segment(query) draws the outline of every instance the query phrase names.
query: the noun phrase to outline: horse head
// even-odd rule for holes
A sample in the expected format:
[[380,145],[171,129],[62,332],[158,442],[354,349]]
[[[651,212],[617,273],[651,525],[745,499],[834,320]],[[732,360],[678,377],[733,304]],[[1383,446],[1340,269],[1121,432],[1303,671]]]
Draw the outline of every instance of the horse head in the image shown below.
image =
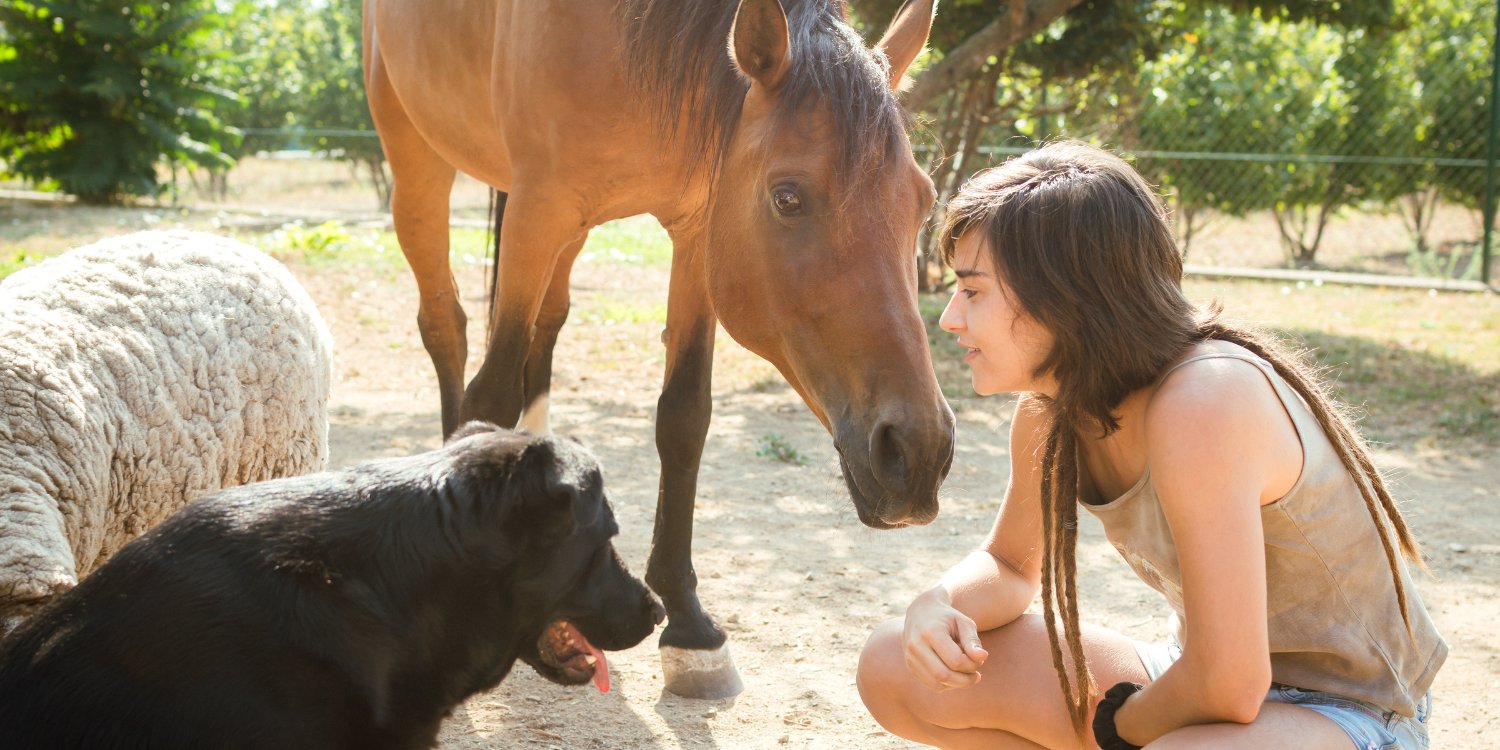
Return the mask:
[[844,477],[861,522],[878,529],[929,522],[937,514],[937,491],[951,464],[955,421],[936,380],[918,304],[914,262],[918,234],[936,199],[932,181],[916,163],[894,89],[926,40],[932,17],[932,0],[908,0],[872,54],[845,23],[821,3],[790,3],[790,19],[779,0],[742,0],[729,37],[734,60],[748,85],[737,126],[727,140],[714,193],[707,210],[709,240],[705,264],[713,307],[725,330],[740,343],[775,365],[833,436]]

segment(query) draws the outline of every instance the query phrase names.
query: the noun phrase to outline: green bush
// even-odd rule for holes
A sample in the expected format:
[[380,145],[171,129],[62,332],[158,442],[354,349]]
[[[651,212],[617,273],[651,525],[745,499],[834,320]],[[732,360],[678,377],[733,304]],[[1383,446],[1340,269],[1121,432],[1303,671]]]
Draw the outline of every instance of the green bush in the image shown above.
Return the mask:
[[214,100],[227,96],[201,75],[200,43],[211,22],[209,0],[140,1],[136,0],[8,0],[0,5],[0,100],[0,158],[7,162],[10,172],[36,182],[54,180],[61,189],[89,203],[117,202],[127,195],[154,196],[163,189],[156,167],[165,159],[218,167],[229,163],[221,147],[236,136],[211,113]]
[[[226,9],[222,23],[206,38],[205,48],[218,51],[210,74],[220,85],[236,94],[238,100],[217,106],[216,115],[245,129],[246,136],[231,153],[237,157],[263,151],[306,149],[339,158],[368,173],[381,207],[389,208],[390,185],[381,144],[375,133],[365,94],[362,64],[361,0],[323,0],[317,3],[257,0],[218,0]],[[220,198],[228,196],[227,176],[220,174],[215,186]]]

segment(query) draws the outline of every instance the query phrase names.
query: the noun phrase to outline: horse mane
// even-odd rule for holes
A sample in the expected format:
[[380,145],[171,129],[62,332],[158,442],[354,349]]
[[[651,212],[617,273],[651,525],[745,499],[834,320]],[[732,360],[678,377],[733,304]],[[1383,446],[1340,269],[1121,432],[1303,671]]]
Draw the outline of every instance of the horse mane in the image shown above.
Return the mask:
[[[683,142],[690,157],[689,171],[716,175],[727,152],[729,137],[737,127],[748,83],[730,57],[729,35],[739,4],[733,0],[619,0],[627,25],[626,57],[631,84],[651,103],[654,123],[668,139]],[[815,100],[827,106],[838,151],[838,169],[847,184],[860,173],[878,168],[886,157],[903,149],[910,120],[888,85],[884,57],[867,49],[858,34],[848,25],[843,0],[779,0],[787,13],[792,64],[779,94],[773,127],[791,126],[798,110]],[[691,132],[678,132],[683,111],[697,112]]]

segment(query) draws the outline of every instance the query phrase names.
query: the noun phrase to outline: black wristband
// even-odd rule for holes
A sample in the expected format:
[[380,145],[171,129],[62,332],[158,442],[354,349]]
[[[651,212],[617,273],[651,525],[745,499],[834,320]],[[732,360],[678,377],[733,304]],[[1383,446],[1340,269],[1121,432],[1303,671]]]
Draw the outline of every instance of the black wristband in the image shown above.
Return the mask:
[[1115,724],[1115,715],[1118,710],[1130,696],[1143,689],[1143,685],[1138,683],[1122,682],[1110,688],[1097,706],[1092,726],[1095,741],[1102,750],[1141,750],[1140,746],[1131,744],[1119,737]]

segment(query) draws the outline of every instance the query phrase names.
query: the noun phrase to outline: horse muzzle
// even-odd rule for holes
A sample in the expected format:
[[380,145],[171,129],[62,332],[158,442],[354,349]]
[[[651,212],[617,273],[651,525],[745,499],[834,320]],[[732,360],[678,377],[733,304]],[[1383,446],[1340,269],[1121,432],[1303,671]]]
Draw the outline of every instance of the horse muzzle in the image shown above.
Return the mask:
[[951,411],[943,404],[934,417],[925,420],[878,418],[864,428],[851,421],[842,421],[835,430],[835,445],[839,453],[841,470],[860,521],[871,528],[886,529],[931,523],[938,513],[938,491],[951,466],[954,442],[954,423]]

